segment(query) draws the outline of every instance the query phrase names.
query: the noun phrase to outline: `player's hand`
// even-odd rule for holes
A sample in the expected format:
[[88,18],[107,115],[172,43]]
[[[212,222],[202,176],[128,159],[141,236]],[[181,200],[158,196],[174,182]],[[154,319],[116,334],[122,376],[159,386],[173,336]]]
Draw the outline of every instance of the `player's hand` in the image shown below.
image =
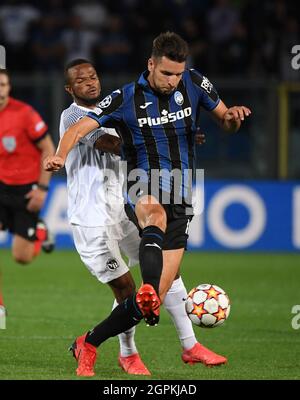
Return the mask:
[[248,108],[244,106],[232,106],[234,107],[230,107],[225,113],[223,117],[224,120],[227,121],[244,121],[245,117],[247,117],[251,114],[251,110]]
[[58,171],[62,168],[64,167],[64,161],[62,157],[54,155],[55,156],[48,156],[44,159],[43,164],[44,169],[47,171]]
[[195,144],[199,145],[203,145],[204,144],[206,140],[205,139],[205,134],[204,134],[199,131],[197,131],[197,133],[195,135]]
[[43,206],[46,196],[46,192],[38,188],[35,188],[26,194],[25,198],[29,200],[26,207],[28,211],[32,212],[36,212],[40,211]]

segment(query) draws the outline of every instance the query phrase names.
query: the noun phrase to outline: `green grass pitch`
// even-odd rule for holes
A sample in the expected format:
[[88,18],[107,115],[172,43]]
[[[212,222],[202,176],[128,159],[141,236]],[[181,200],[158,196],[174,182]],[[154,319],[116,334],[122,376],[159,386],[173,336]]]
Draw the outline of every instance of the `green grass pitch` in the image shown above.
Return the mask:
[[[195,328],[196,336],[201,343],[215,351],[228,356],[228,365],[212,368],[201,365],[190,366],[182,362],[180,344],[169,316],[163,309],[159,327],[147,327],[142,320],[136,330],[136,342],[141,356],[152,373],[152,377],[137,377],[125,374],[117,365],[118,339],[112,338],[99,347],[95,380],[156,379],[190,380],[227,379],[300,379],[300,330],[292,328],[292,307],[300,302],[300,255],[292,254],[198,253],[189,252],[185,256],[182,268],[182,274],[188,290],[201,283],[215,283],[227,291],[232,303],[231,314],[225,325],[212,329]],[[75,251],[58,251],[50,255],[42,255],[30,265],[22,267],[14,263],[8,251],[0,249],[0,264],[4,297],[8,313],[6,330],[0,330],[0,379],[32,380],[77,379],[75,372],[76,363],[67,350],[74,338],[91,328],[111,312],[112,294],[108,287],[97,282],[84,267]],[[140,282],[139,268],[133,268],[138,286]]]

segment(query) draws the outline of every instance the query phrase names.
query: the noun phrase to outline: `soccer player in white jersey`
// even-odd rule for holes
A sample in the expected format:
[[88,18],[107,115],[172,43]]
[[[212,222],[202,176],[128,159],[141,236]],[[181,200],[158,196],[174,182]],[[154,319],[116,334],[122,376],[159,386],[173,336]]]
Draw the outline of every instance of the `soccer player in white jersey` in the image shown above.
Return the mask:
[[[114,306],[123,301],[135,290],[135,284],[127,266],[121,255],[120,250],[129,258],[131,264],[137,264],[139,236],[136,227],[129,220],[125,214],[122,197],[122,176],[118,176],[117,172],[119,157],[113,154],[101,152],[95,148],[99,142],[108,137],[103,128],[93,132],[88,138],[84,138],[70,153],[66,163],[68,198],[68,218],[71,225],[75,246],[83,262],[92,274],[102,283],[108,283],[112,290],[116,299]],[[66,90],[73,98],[74,102],[62,112],[60,122],[60,137],[73,124],[96,107],[100,94],[100,82],[94,68],[87,60],[77,59],[69,63],[65,68]],[[134,340],[135,326],[119,336],[120,346],[119,365],[130,374],[151,375],[143,363],[137,351]],[[112,206],[108,199],[119,195]],[[111,134],[115,134],[116,141],[120,142],[114,130],[106,129]],[[115,174],[109,174],[110,180],[106,175],[109,169],[115,171]]]
[[[120,140],[113,129],[102,128],[94,131],[80,141],[69,154],[65,165],[67,173],[68,199],[68,217],[71,225],[76,248],[83,262],[93,275],[102,283],[108,283],[115,296],[114,306],[122,302],[135,292],[135,284],[128,267],[121,256],[121,252],[129,258],[129,265],[137,264],[140,240],[138,232],[134,224],[130,222],[125,213],[122,195],[123,174],[119,174],[119,157],[109,152],[118,153]],[[91,110],[95,109],[100,95],[100,82],[94,67],[88,60],[78,59],[70,62],[65,68],[66,90],[73,98],[74,102],[61,114],[60,129],[61,138],[65,131]],[[191,363],[199,362],[209,365],[222,364],[226,359],[206,349],[197,342],[193,330],[191,322],[187,316],[183,299],[187,297],[186,289],[181,278],[177,277],[171,287],[164,300],[164,306],[171,315],[183,349],[183,361]],[[129,374],[151,375],[143,363],[137,351],[134,339],[135,326],[119,335],[120,345],[119,365]],[[75,341],[72,348],[74,357],[79,361],[81,348],[84,344],[86,352],[88,344],[83,342],[86,337],[82,336]],[[77,367],[77,375],[85,376],[94,375],[93,370],[90,374]],[[98,149],[109,151],[104,153]],[[109,169],[115,173],[109,174]]]

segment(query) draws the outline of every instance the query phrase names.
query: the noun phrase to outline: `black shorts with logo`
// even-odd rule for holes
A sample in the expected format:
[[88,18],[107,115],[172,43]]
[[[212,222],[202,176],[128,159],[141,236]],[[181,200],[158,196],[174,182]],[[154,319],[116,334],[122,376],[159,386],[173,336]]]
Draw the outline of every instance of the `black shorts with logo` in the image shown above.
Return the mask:
[[35,233],[36,227],[38,221],[39,213],[29,212],[26,208],[28,201],[25,197],[26,194],[32,190],[33,183],[24,185],[7,185],[1,182],[0,183],[0,229],[7,230],[13,234],[17,234],[29,241],[35,241],[36,239]]
[[[183,248],[186,250],[187,246],[188,235],[189,225],[193,215],[186,215],[186,207],[183,205],[175,204],[166,205],[162,204],[165,210],[167,217],[167,227],[163,244],[163,250],[173,250]],[[134,209],[130,204],[126,203],[125,206],[125,210],[128,217],[137,227],[141,236],[142,231],[139,226],[137,218],[135,214]]]

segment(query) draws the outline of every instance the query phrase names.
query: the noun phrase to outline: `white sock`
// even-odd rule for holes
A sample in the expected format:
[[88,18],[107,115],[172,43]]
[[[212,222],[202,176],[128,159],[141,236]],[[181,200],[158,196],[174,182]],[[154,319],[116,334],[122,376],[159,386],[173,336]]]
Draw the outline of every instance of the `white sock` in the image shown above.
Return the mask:
[[186,349],[190,349],[194,346],[197,341],[193,330],[192,323],[188,317],[185,308],[185,303],[183,299],[187,299],[187,292],[181,277],[180,277],[174,281],[171,287],[167,293],[164,300],[164,307],[170,314],[178,334],[179,339],[183,348]]
[[[138,353],[135,343],[134,337],[135,333],[135,326],[124,332],[118,335],[120,346],[120,355],[123,357],[129,356],[133,354]],[[113,304],[113,310],[118,305],[117,301],[115,300]]]

